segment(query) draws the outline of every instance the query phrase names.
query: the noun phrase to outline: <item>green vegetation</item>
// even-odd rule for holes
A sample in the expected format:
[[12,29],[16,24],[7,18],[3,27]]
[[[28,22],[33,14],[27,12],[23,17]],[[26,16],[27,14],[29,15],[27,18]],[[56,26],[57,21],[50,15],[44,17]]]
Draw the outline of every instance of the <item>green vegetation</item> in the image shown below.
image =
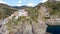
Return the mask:
[[13,29],[13,25],[14,27],[20,25],[18,24],[22,22],[23,23],[27,23],[28,22],[29,23],[33,21],[36,21],[34,22],[38,23],[39,11],[36,9],[32,9],[34,8],[30,9],[29,10],[29,16],[28,17],[24,16],[20,16],[17,21],[15,18],[14,20],[15,16],[14,16],[12,20],[11,20],[7,23],[8,29],[9,31]]
[[11,8],[10,7],[6,5],[2,5],[1,7],[0,5],[0,19],[3,19],[9,16],[15,12],[16,11],[18,10]]
[[[44,20],[45,19],[45,17],[41,15],[41,13],[40,12],[39,9],[35,9],[35,8],[29,8],[28,14],[29,13],[29,16],[27,17],[26,16],[21,16],[18,18],[18,20],[14,19],[15,18],[15,15],[12,20],[11,20],[7,24],[9,32],[11,30],[15,27],[16,28],[15,26],[18,26],[20,22],[21,23],[22,22],[22,23],[27,23],[27,22],[29,23],[33,21],[35,22],[38,23],[39,16],[41,15],[42,17],[41,18]],[[46,2],[46,3],[44,3],[46,7],[49,9],[50,13],[49,13],[50,15],[60,15],[60,2],[55,2],[56,3]],[[7,9],[5,9],[6,12],[5,14],[7,14],[10,15],[12,12],[10,12],[10,10]],[[49,19],[50,17],[49,18],[47,17],[46,18],[48,18]],[[9,13],[10,12],[10,14]],[[9,12],[8,12],[9,11]]]
[[30,13],[29,11],[30,14],[30,18],[34,21],[38,22],[38,19],[40,11],[37,10],[39,9],[32,9],[34,8],[30,9]]
[[[7,23],[8,29],[10,32],[13,28],[17,28],[15,27],[17,26],[21,23],[27,23],[28,22],[29,23],[33,21],[37,23],[38,23],[39,16],[41,15],[42,17],[41,17],[43,21],[45,19],[44,15],[43,17],[41,14],[39,10],[40,9],[30,8],[29,7],[29,11],[26,11],[30,14],[29,15],[28,17],[24,16],[20,16],[17,21],[15,18],[15,15],[12,20],[11,20]],[[50,13],[48,14],[53,15],[60,15],[60,2],[50,3],[52,2],[47,2],[45,3],[44,3],[47,8],[49,9]],[[5,13],[5,15],[10,15],[14,12],[9,12],[13,10],[4,9],[3,13],[1,14]],[[45,17],[47,18],[49,19],[51,17],[48,18],[49,17]]]
[[[12,21],[11,19],[6,25],[9,27],[7,27],[9,31],[12,31],[12,29],[17,28],[20,23],[27,23],[28,22],[29,23],[30,22],[30,18],[28,17],[23,16],[19,17],[19,19],[14,21],[13,19],[15,18],[13,17]],[[17,26],[17,27],[16,28],[16,26]]]
[[50,15],[60,15],[60,2],[46,2],[45,5],[48,9],[49,7]]

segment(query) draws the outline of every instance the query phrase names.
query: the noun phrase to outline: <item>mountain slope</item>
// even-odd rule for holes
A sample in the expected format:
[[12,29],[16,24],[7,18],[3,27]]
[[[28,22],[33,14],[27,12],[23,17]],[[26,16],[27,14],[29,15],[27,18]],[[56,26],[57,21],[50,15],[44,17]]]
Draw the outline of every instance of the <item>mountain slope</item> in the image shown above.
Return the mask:
[[60,2],[53,2],[55,3],[51,2],[46,2],[45,5],[48,9],[49,7],[50,12],[50,16],[51,15],[55,14],[53,15],[59,15],[60,11]]
[[[50,16],[57,16],[57,17],[60,17],[60,1],[49,2],[49,1],[46,2],[45,3],[40,3],[37,6],[34,7],[35,9],[41,10],[41,8],[45,7],[45,9],[47,9],[48,11],[46,12],[46,14],[49,13]],[[44,13],[41,11],[42,13]],[[42,6],[44,6],[42,7]],[[42,9],[42,10],[44,10]]]
[[25,6],[12,6],[10,7],[15,8],[19,10],[20,9],[30,8],[34,8],[33,7]]
[[0,4],[0,19],[4,18],[8,16],[9,16],[16,11],[18,10],[14,8],[12,8],[8,5],[4,4]]

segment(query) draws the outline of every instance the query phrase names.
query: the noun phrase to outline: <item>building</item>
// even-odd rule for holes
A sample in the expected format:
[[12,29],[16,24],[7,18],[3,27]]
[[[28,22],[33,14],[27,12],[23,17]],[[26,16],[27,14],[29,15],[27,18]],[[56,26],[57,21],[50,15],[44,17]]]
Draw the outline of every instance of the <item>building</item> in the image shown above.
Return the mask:
[[24,10],[18,10],[18,16],[28,16],[28,12]]

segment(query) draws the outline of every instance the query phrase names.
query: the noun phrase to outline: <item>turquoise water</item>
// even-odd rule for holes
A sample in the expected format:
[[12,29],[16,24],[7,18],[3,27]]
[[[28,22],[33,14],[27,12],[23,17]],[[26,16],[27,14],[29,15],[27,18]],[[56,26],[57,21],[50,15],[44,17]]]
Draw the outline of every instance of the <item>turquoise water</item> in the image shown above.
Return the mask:
[[46,31],[54,34],[60,34],[60,26],[48,26]]

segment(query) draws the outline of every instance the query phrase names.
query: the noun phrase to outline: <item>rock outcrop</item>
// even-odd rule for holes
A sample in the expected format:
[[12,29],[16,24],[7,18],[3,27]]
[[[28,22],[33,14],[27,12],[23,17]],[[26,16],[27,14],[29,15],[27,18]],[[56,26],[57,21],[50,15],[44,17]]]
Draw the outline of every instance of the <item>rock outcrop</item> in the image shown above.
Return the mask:
[[[43,5],[45,4],[43,3],[41,3],[41,4],[33,8],[36,8],[32,10],[31,9],[31,13],[29,15],[28,13],[29,11],[28,11],[23,10],[22,12],[22,10],[14,12],[14,13],[10,15],[12,16],[10,16],[5,19],[1,21],[0,22],[0,34],[52,34],[50,33],[46,33],[47,24],[48,25],[60,25],[60,21],[55,21],[57,20],[53,21],[55,20],[49,20],[51,19],[47,20],[44,18],[47,17],[49,18],[50,14],[49,16],[49,9]],[[37,11],[38,9],[38,13]],[[36,9],[36,10],[35,11],[35,9]],[[34,12],[32,12],[32,11],[33,11]],[[35,21],[35,19],[36,19],[36,20]]]
[[[47,24],[46,26],[44,21],[43,23],[41,19],[41,24],[39,20],[39,22],[32,21],[29,16],[24,16],[26,15],[22,16],[24,18],[19,18],[20,16],[19,17],[18,14],[18,12],[14,12],[14,14],[13,14],[7,18],[5,20],[2,24],[6,26],[3,28],[1,28],[5,30],[5,33],[1,33],[4,34],[6,33],[7,34],[45,34],[47,26]],[[18,15],[18,17],[17,20],[15,18],[16,21],[15,22],[13,21],[10,22],[10,20],[14,19],[14,16],[17,17]],[[10,27],[8,26],[12,27],[11,31],[9,31],[7,27]],[[14,27],[14,23],[18,23],[18,25],[15,25]],[[5,25],[8,24],[9,23],[9,25]],[[5,29],[6,27],[6,31]],[[11,23],[13,24],[10,24]],[[0,29],[0,31],[1,31],[1,30]],[[7,30],[7,33],[6,32]]]

